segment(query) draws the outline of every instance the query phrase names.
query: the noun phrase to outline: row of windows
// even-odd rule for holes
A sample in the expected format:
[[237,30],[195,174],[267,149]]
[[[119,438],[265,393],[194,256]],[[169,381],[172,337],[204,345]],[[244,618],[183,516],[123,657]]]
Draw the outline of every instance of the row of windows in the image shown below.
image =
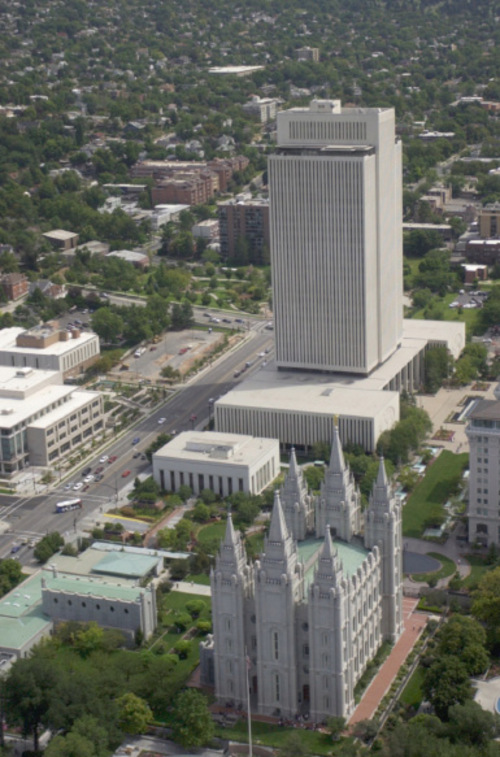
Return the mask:
[[[97,610],[101,610],[101,605],[98,603],[92,606]],[[68,598],[67,603],[68,607],[73,605],[73,600]],[[110,612],[115,612],[115,609],[112,605],[107,608]],[[86,601],[81,601],[81,607],[86,608],[87,606]],[[55,596],[53,599],[55,605],[59,603],[59,599]],[[124,614],[129,614],[128,608],[123,608]]]

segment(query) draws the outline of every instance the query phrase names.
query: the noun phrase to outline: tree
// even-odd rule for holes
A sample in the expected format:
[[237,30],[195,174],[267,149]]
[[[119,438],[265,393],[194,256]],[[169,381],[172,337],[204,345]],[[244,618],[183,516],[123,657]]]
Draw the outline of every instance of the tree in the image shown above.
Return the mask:
[[6,594],[20,582],[22,578],[22,567],[18,560],[7,558],[0,562],[0,596]]
[[44,563],[64,545],[64,540],[58,532],[52,532],[43,537],[34,550],[34,556],[40,563]]
[[500,566],[486,573],[480,579],[477,590],[473,594],[473,602],[471,611],[475,618],[485,625],[489,646],[495,646],[500,640]]
[[53,738],[44,752],[45,757],[96,757],[96,752],[92,741],[87,738],[83,735],[70,732],[65,735],[57,735]]
[[468,744],[472,746],[485,747],[488,742],[496,737],[500,732],[500,718],[497,714],[486,711],[476,702],[472,701],[467,701],[464,705],[457,704],[450,708],[448,713],[449,733],[450,739],[460,744]]
[[344,730],[346,726],[346,719],[343,717],[337,716],[333,716],[327,719],[327,727],[331,735],[334,740],[339,737]]
[[456,657],[451,655],[444,655],[437,659],[426,672],[423,685],[424,694],[434,708],[435,712],[441,720],[447,720],[449,708],[456,704],[463,704],[472,697],[472,688],[466,666]]
[[424,360],[425,391],[433,394],[441,387],[444,380],[448,377],[451,365],[451,361],[450,356],[446,347],[436,346],[426,350]]
[[34,751],[38,751],[38,740],[40,727],[48,724],[48,715],[57,678],[55,668],[49,659],[42,657],[36,656],[31,658],[19,659],[9,672],[6,680],[4,706],[9,722],[21,724],[23,735],[33,734]]
[[109,343],[116,342],[119,336],[123,332],[124,324],[123,320],[118,314],[114,312],[108,307],[102,307],[94,313],[91,320],[93,329],[100,337],[103,341]]
[[174,739],[184,747],[195,747],[209,743],[214,733],[214,726],[206,698],[195,689],[188,689],[183,691],[177,696],[174,708],[173,727]]
[[118,712],[119,712],[118,723],[121,729],[125,732],[131,735],[137,735],[145,732],[153,717],[152,711],[145,700],[131,692],[127,692],[117,700]]

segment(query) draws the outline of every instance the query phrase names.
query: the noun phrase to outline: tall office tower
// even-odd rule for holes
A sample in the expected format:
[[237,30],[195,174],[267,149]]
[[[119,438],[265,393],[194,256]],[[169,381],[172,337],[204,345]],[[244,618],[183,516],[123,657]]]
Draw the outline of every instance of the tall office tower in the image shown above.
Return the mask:
[[315,100],[306,108],[296,108],[279,113],[277,119],[277,151],[269,160],[271,262],[273,274],[273,302],[276,342],[276,362],[279,368],[295,368],[367,375],[395,351],[402,338],[402,222],[401,146],[395,137],[395,118],[393,109],[369,108],[342,108],[338,100]]

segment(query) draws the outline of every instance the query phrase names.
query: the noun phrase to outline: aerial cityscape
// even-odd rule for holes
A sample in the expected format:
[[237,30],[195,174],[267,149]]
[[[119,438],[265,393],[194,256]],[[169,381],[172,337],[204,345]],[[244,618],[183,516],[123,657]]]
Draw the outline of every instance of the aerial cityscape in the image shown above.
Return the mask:
[[385,757],[500,757],[500,718],[500,16],[493,0],[358,2],[252,3],[232,7],[197,2],[44,0],[2,4],[0,96],[0,756],[80,757],[184,755],[272,757],[359,756],[378,751]]

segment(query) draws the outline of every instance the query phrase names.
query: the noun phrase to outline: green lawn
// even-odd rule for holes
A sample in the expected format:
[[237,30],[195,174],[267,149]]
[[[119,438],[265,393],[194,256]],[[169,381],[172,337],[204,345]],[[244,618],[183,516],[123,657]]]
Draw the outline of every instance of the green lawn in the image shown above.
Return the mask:
[[424,670],[419,666],[414,671],[402,693],[400,700],[402,704],[413,707],[417,709],[423,698],[422,686],[424,677]]
[[[323,755],[333,754],[348,741],[352,740],[342,739],[337,742],[333,742],[330,736],[321,732],[302,729],[287,728],[254,721],[252,727],[252,738],[254,745],[259,745],[282,748],[287,737],[291,732],[300,737],[302,743],[308,754]],[[216,728],[216,736],[225,739],[248,743],[248,726],[246,720],[239,722],[230,728]]]
[[225,536],[226,525],[225,521],[214,523],[201,527],[196,536],[199,545],[210,550],[210,549],[216,539],[218,546]]
[[447,557],[439,553],[433,552],[426,553],[440,562],[441,568],[434,572],[419,574],[413,574],[413,579],[418,582],[426,582],[431,577],[435,577],[437,580],[451,576],[456,572],[456,565],[454,561]]
[[478,555],[467,555],[466,558],[467,562],[471,565],[471,573],[462,582],[462,586],[470,591],[475,588],[481,578],[485,573],[493,568],[493,566],[486,564],[484,558]]
[[[465,309],[460,313],[458,308],[450,308],[449,305],[456,299],[457,294],[451,293],[442,298],[443,306],[443,320],[448,321],[454,321],[465,322],[466,326],[466,331],[469,335],[477,333],[480,309]],[[412,312],[411,317],[415,319],[424,319],[424,309],[420,309]]]
[[186,580],[201,585],[210,585],[210,576],[206,574],[191,574],[187,576]]
[[411,537],[420,538],[426,527],[426,522],[435,515],[444,515],[444,510],[443,506],[450,497],[456,490],[461,478],[462,472],[468,462],[468,454],[464,453],[457,455],[445,449],[427,470],[425,477],[416,487],[410,496],[403,510],[403,533],[405,537]]

